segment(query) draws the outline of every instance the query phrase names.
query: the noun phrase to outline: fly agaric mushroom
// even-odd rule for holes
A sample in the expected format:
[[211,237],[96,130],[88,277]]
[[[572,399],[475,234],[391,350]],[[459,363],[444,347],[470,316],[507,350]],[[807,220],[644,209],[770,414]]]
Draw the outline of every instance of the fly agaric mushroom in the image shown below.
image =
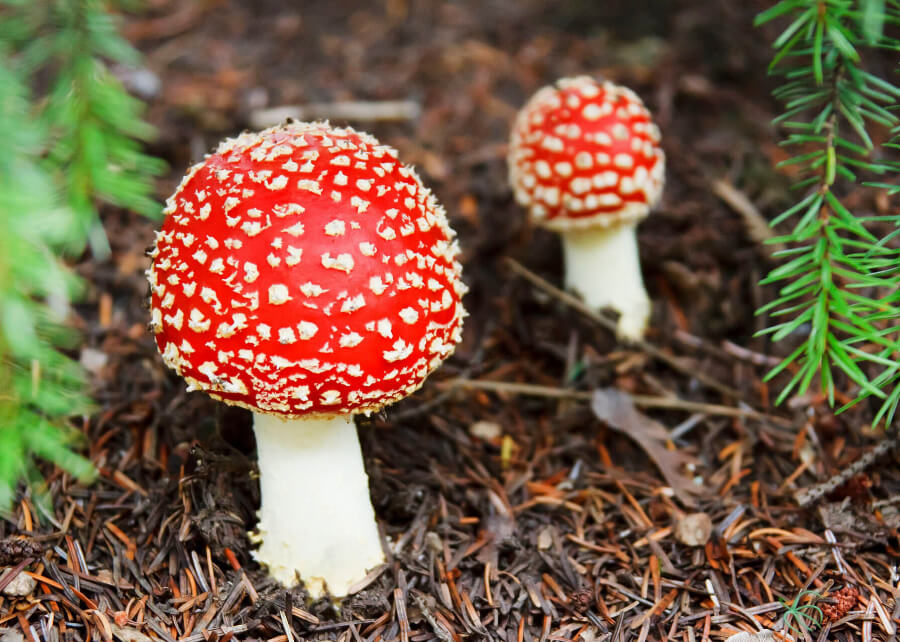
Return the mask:
[[456,347],[464,314],[457,245],[443,210],[412,169],[397,162],[397,152],[366,134],[319,123],[293,123],[223,141],[212,155],[191,168],[167,204],[165,221],[151,253],[151,326],[164,361],[188,382],[188,390],[201,390],[221,401],[253,410],[261,483],[258,558],[282,584],[293,585],[298,573],[314,598],[328,591],[339,597],[384,559],[352,414],[371,413],[413,392]]
[[509,175],[517,202],[528,208],[532,221],[562,234],[567,287],[579,292],[591,308],[611,307],[619,312],[618,332],[623,338],[638,339],[644,334],[651,306],[641,277],[635,227],[660,200],[664,178],[664,152],[659,148],[660,132],[639,97],[632,90],[585,76],[563,79],[538,91],[518,114],[512,132],[509,154]]

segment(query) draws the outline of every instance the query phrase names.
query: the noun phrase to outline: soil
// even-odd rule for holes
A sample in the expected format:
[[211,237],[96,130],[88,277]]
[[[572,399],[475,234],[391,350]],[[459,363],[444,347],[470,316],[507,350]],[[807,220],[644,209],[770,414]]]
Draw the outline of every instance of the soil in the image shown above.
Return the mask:
[[[766,73],[773,31],[751,27],[762,0],[515,1],[334,0],[293,6],[276,0],[150,0],[142,14],[124,16],[126,34],[144,54],[144,69],[116,71],[128,86],[146,99],[158,136],[149,149],[172,167],[158,187],[161,201],[174,190],[184,170],[222,139],[258,122],[272,106],[323,104],[324,116],[340,101],[410,101],[419,115],[349,122],[397,148],[445,206],[461,240],[469,317],[456,354],[412,397],[358,424],[376,513],[392,555],[341,605],[278,586],[253,559],[250,538],[259,497],[250,414],[191,392],[165,368],[147,331],[145,252],[157,223],[112,208],[103,213],[113,252],[109,260],[84,259],[77,268],[92,286],[78,313],[97,411],[81,425],[100,478],[88,486],[48,469],[48,502],[24,493],[11,518],[0,523],[0,563],[13,568],[0,581],[0,623],[9,639],[226,642],[230,639],[460,641],[722,640],[740,631],[776,630],[776,639],[889,640],[899,624],[900,472],[894,438],[869,427],[874,408],[864,404],[836,416],[816,392],[774,405],[781,381],[762,377],[791,347],[755,335],[769,320],[753,312],[774,293],[756,284],[773,264],[764,245],[765,222],[791,202],[790,176],[772,169],[784,156],[772,118],[778,114]],[[586,73],[626,84],[643,96],[663,132],[668,168],[663,204],[639,229],[643,273],[655,307],[646,345],[618,344],[603,317],[587,314],[552,286],[562,283],[560,243],[552,233],[530,227],[508,188],[505,154],[511,119],[530,94],[558,77]],[[878,209],[873,193],[862,189],[847,195],[857,208]],[[36,580],[11,596],[14,576]]]

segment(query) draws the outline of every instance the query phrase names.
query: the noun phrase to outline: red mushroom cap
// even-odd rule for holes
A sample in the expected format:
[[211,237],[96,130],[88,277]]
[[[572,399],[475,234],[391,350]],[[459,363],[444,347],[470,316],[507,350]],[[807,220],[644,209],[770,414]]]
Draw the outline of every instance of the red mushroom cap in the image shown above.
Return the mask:
[[464,312],[457,243],[442,208],[412,169],[397,162],[397,152],[366,134],[321,123],[295,123],[223,141],[214,154],[192,168],[167,203],[166,218],[151,255],[151,325],[164,361],[186,379],[190,389],[201,389],[218,399],[265,413],[294,416],[370,412],[412,393],[453,350],[460,337]]
[[607,82],[599,83],[589,76],[562,79],[538,91],[519,112],[513,128],[509,154],[510,179],[517,201],[527,208],[535,221],[558,231],[597,225],[615,225],[623,221],[643,219],[660,198],[664,176],[664,154],[659,145],[660,133],[640,98],[630,89]]

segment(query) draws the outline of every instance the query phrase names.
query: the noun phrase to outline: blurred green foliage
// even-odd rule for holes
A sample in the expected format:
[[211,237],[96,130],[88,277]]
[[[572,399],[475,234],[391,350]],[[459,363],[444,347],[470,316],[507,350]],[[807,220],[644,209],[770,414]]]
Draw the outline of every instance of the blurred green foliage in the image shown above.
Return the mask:
[[161,209],[151,196],[153,176],[163,171],[163,163],[142,153],[136,138],[149,138],[154,131],[140,119],[141,103],[129,95],[107,67],[112,62],[137,64],[139,55],[117,34],[107,3],[94,0],[0,0],[0,257],[0,512],[10,509],[19,479],[34,482],[41,480],[35,458],[47,459],[83,481],[94,475],[92,464],[70,449],[78,434],[67,422],[90,411],[83,371],[69,351],[78,346],[79,335],[66,327],[71,303],[81,293],[82,285],[65,263],[81,255],[89,244],[95,256],[104,256],[110,251],[97,208],[102,203],[129,208],[154,217]]
[[[879,144],[871,132],[898,127],[900,87],[870,70],[876,51],[900,52],[900,40],[890,35],[900,24],[900,3],[896,0],[782,0],[758,16],[757,25],[778,19],[787,23],[773,44],[776,52],[769,71],[782,80],[774,95],[784,104],[784,113],[774,121],[787,133],[783,143],[795,154],[781,165],[792,166],[798,179],[794,187],[803,193],[796,203],[774,219],[772,225],[790,223],[791,230],[770,242],[789,246],[775,255],[781,262],[762,283],[779,283],[779,296],[758,311],[770,313],[778,322],[763,331],[777,341],[802,336],[800,344],[768,377],[790,369],[791,377],[779,396],[779,402],[792,393],[804,393],[815,381],[833,405],[838,372],[855,385],[858,392],[854,403],[871,396],[884,400],[875,420],[892,419],[900,396],[899,356],[900,352],[900,251],[890,242],[894,234],[880,238],[875,231],[900,224],[900,216],[851,212],[843,201],[850,188],[873,176],[896,177],[900,166],[890,160],[891,145]],[[885,392],[894,384],[895,392]]]
[[30,78],[42,77],[51,79],[40,98],[36,115],[48,137],[48,164],[62,187],[64,200],[74,214],[73,222],[81,228],[71,236],[70,252],[80,252],[86,239],[95,255],[102,258],[109,252],[108,243],[97,212],[97,203],[102,202],[130,209],[157,218],[162,210],[152,196],[152,177],[165,171],[163,162],[143,153],[137,140],[149,140],[153,135],[153,127],[141,120],[142,103],[127,93],[109,69],[110,63],[136,67],[140,59],[139,53],[118,34],[113,17],[106,8],[120,3],[94,0],[0,0],[7,10],[0,36],[14,52],[16,67]]

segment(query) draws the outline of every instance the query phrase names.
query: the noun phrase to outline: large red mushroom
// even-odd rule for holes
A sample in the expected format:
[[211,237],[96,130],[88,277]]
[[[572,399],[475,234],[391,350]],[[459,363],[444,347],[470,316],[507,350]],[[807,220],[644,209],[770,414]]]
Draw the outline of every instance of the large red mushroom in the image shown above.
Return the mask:
[[412,169],[398,162],[396,151],[364,133],[320,123],[293,123],[223,141],[213,155],[191,168],[167,204],[165,221],[151,253],[151,326],[164,361],[187,381],[189,388],[253,411],[261,484],[257,556],[275,578],[289,586],[300,576],[313,597],[328,591],[339,597],[384,559],[352,415],[371,413],[413,392],[453,350],[460,337],[464,313],[457,246],[443,210]]
[[555,85],[542,88],[525,104],[514,122],[509,151],[509,176],[517,201],[528,209],[532,221],[562,234],[567,286],[581,294],[586,303],[593,308],[611,307],[620,313],[618,334],[631,340],[643,337],[651,306],[641,277],[635,227],[659,201],[663,188],[665,159],[660,144],[660,132],[639,97],[630,89],[584,76],[558,80]]

